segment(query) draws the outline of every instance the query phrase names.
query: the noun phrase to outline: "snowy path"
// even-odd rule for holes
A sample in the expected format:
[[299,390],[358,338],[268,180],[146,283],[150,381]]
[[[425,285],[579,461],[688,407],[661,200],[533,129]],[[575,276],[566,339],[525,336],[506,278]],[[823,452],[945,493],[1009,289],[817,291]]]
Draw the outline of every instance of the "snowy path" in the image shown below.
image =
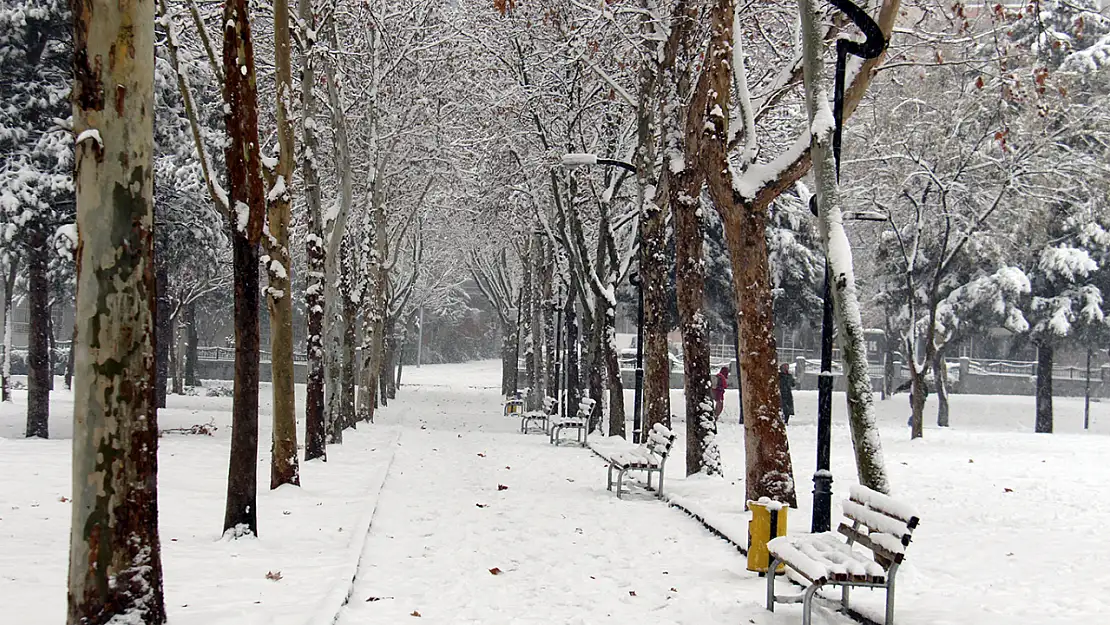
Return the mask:
[[758,602],[762,585],[747,571],[741,555],[692,520],[641,491],[619,501],[605,489],[605,465],[585,449],[551,447],[544,436],[517,433],[518,420],[501,416],[498,391],[457,385],[453,387],[405,386],[405,402],[418,398],[420,410],[409,410],[401,441],[380,499],[351,600],[338,621],[343,625],[404,622],[419,613],[424,622],[443,623],[784,623],[799,621],[798,611],[787,609],[772,617]]

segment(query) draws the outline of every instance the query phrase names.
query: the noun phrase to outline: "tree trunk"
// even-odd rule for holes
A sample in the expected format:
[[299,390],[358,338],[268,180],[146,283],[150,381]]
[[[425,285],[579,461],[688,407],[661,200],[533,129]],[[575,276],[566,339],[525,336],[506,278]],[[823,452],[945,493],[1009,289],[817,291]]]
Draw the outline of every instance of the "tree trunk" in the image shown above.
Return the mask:
[[46,235],[36,228],[30,234],[28,244],[28,280],[29,330],[27,355],[27,394],[28,398],[26,436],[47,439],[49,435],[49,380],[51,376],[49,350],[48,255]]
[[541,234],[534,234],[531,248],[532,276],[531,284],[532,288],[530,317],[531,321],[531,332],[532,380],[529,407],[532,411],[542,409],[545,395],[544,347],[546,334],[543,325],[544,308],[542,276],[544,264],[544,246]]
[[72,390],[72,384],[75,362],[75,351],[77,331],[76,326],[74,326],[71,336],[70,345],[68,352],[65,372],[64,376],[65,384],[67,390]]
[[339,420],[341,429],[353,428],[356,424],[355,405],[356,376],[355,349],[357,337],[358,305],[349,295],[353,286],[349,284],[343,298],[343,336],[341,382],[340,413]]
[[56,342],[56,338],[53,325],[53,306],[48,304],[46,320],[48,343],[48,362],[47,387],[50,392],[54,390],[55,363],[57,351]]
[[719,450],[715,441],[717,430],[711,394],[709,348],[704,312],[705,266],[702,256],[704,241],[704,225],[702,221],[700,195],[701,178],[692,176],[688,171],[676,176],[672,189],[671,205],[674,223],[676,258],[676,293],[682,333],[686,408],[686,475],[702,472],[708,475],[718,475],[722,473]]
[[223,57],[225,84],[225,123],[228,135],[225,157],[228,174],[233,256],[234,313],[236,342],[232,432],[224,531],[236,537],[246,534],[257,534],[257,480],[258,406],[260,343],[259,328],[259,247],[265,211],[265,196],[261,174],[258,129],[258,111],[253,49],[247,0],[229,0],[225,3],[222,22],[228,26],[224,29]]
[[126,622],[160,625],[166,621],[158,523],[157,468],[158,432],[155,399],[155,298],[153,240],[154,3],[97,2],[74,5],[75,84],[74,89],[75,175],[78,232],[76,325],[77,347],[74,417],[67,624],[86,625]]
[[18,259],[13,256],[10,260],[10,266],[5,265],[4,271],[0,276],[0,287],[3,291],[0,304],[0,330],[3,334],[3,339],[0,343],[0,402],[12,402],[10,387],[10,359],[12,339],[12,317],[14,316],[12,308],[13,296]]
[[615,317],[613,309],[609,309],[604,316],[605,324],[601,329],[602,336],[600,348],[608,376],[609,400],[609,421],[608,436],[626,437],[626,416],[624,403],[623,386],[618,355],[615,345]]
[[274,38],[276,78],[276,119],[279,156],[274,179],[268,194],[268,218],[269,236],[265,238],[268,260],[269,287],[266,292],[270,322],[271,376],[273,415],[271,468],[271,490],[286,484],[299,485],[293,350],[293,322],[291,272],[292,268],[289,240],[291,193],[288,187],[293,183],[294,156],[294,128],[288,107],[292,98],[292,89],[288,0],[273,0]]
[[[845,371],[849,420],[860,483],[875,490],[886,493],[890,488],[883,460],[880,436],[875,418],[872,386],[867,359],[866,344],[852,262],[850,243],[843,228],[838,185],[833,153],[831,149],[832,129],[827,127],[824,132],[811,136],[810,150],[815,181],[820,231],[827,259],[840,347]],[[800,0],[805,86],[808,115],[811,128],[820,123],[818,119],[830,113],[823,64],[825,44],[814,0]]]
[[949,427],[949,394],[948,385],[947,364],[942,350],[938,350],[933,359],[933,368],[936,391],[938,402],[937,425],[940,427]]
[[919,368],[912,350],[907,350],[910,361],[910,373],[911,377],[910,398],[911,414],[910,418],[911,440],[923,437],[923,416],[927,393],[924,367]]
[[301,55],[301,75],[302,132],[304,147],[301,168],[308,219],[308,233],[306,237],[306,281],[305,302],[307,321],[307,374],[305,436],[305,460],[326,459],[324,396],[324,305],[325,249],[320,185],[316,157],[319,147],[316,131],[316,103],[313,91],[315,83],[315,36],[308,35],[318,30],[311,0],[299,0],[299,14],[303,51]]
[[553,396],[559,386],[556,377],[556,363],[557,359],[555,314],[556,304],[554,295],[555,269],[556,261],[554,251],[550,245],[544,240],[544,259],[540,281],[542,287],[542,306],[541,310],[544,342],[544,368],[545,376],[544,381],[545,395]]
[[170,379],[172,383],[172,393],[178,395],[184,394],[182,374],[183,374],[182,368],[180,330],[176,318],[170,320],[170,341],[168,358],[170,363]]
[[197,376],[199,340],[196,317],[195,302],[191,302],[184,307],[185,346],[184,383],[191,388],[200,386],[200,381]]
[[[327,444],[342,444],[341,402],[343,339],[345,333],[342,327],[344,312],[343,299],[336,289],[341,276],[342,247],[346,239],[346,226],[353,200],[353,185],[346,119],[343,106],[336,59],[324,54],[328,98],[334,136],[333,143],[336,170],[339,177],[339,209],[328,231],[324,285],[324,336],[326,371],[325,397],[326,413]],[[332,50],[339,51],[336,30],[336,20],[332,19],[325,30]]]
[[[736,366],[735,374],[737,381],[741,380],[742,373],[740,369],[741,355],[740,340],[739,331],[735,319],[733,321],[733,339],[734,355]],[[739,413],[738,420],[738,424],[744,424],[743,399],[743,385],[737,382],[738,412]]]
[[575,416],[581,399],[581,394],[578,352],[577,350],[579,338],[577,318],[575,303],[578,296],[577,292],[578,284],[572,277],[567,302],[564,314],[565,324],[565,344],[566,388],[567,392],[566,407],[566,416]]
[[754,501],[766,495],[773,500],[797,505],[785,425],[779,417],[781,401],[778,383],[777,354],[773,321],[773,302],[765,236],[766,212],[753,210],[734,210],[722,214],[733,274],[734,297],[741,348],[739,367],[745,430],[746,474],[747,499]]
[[1052,433],[1054,425],[1053,404],[1053,386],[1052,373],[1054,357],[1054,345],[1046,338],[1040,340],[1037,345],[1036,392],[1036,412],[1035,433]]
[[156,326],[155,335],[157,380],[156,385],[156,397],[157,407],[162,408],[166,407],[169,379],[169,359],[170,345],[172,340],[170,329],[170,303],[168,295],[168,285],[169,281],[168,270],[165,260],[160,258],[164,243],[159,243],[156,247],[155,279],[156,283]]
[[[656,423],[670,427],[670,364],[666,338],[669,283],[666,238],[667,196],[654,192],[660,180],[656,170],[660,71],[658,63],[641,63],[639,99],[637,109],[637,150],[634,161],[636,166],[640,207],[638,267],[642,295],[643,343],[641,347],[644,361],[642,431],[648,434]],[[644,45],[650,49],[652,59],[658,57],[661,26],[649,12],[641,16]],[[673,55],[665,62],[674,63]]]
[[603,416],[603,375],[602,370],[604,366],[601,347],[601,335],[596,323],[587,319],[584,330],[584,335],[590,338],[587,353],[587,375],[588,395],[594,402],[589,422],[589,431],[596,431],[600,429]]
[[523,357],[525,362],[526,402],[529,410],[533,408],[533,396],[532,389],[536,384],[537,373],[535,367],[535,359],[533,355],[536,345],[533,332],[533,291],[532,282],[534,255],[530,238],[526,238],[523,246],[522,271],[522,289],[520,303],[519,335],[523,344]]
[[512,322],[507,323],[502,323],[502,337],[501,348],[502,370],[502,395],[507,398],[511,396],[515,389],[515,381],[517,365],[517,356],[516,333],[512,326]]

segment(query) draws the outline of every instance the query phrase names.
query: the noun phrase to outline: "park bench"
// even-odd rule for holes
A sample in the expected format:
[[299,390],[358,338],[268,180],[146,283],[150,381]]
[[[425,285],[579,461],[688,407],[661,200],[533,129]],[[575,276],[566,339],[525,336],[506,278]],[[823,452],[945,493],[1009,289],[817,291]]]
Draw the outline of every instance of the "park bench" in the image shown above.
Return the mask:
[[532,429],[534,424],[538,423],[540,431],[547,433],[548,421],[553,411],[557,409],[557,401],[551,397],[545,397],[543,401],[544,403],[544,409],[525,412],[521,416],[521,433],[527,433]]
[[676,435],[663,425],[658,423],[648,432],[647,439],[641,445],[616,452],[608,457],[609,463],[607,489],[611,491],[614,483],[613,472],[617,471],[616,485],[618,498],[621,498],[623,478],[626,473],[632,471],[641,471],[647,474],[648,488],[651,488],[651,473],[658,473],[659,479],[657,494],[662,495],[665,463],[673,445]]
[[[767,609],[773,612],[775,603],[803,603],[803,625],[811,625],[812,597],[822,586],[842,586],[841,605],[847,611],[851,587],[886,588],[886,604],[885,625],[893,625],[896,575],[919,519],[911,507],[879,492],[858,485],[851,487],[849,500],[844,502],[843,511],[847,521],[841,523],[837,531],[797,536],[784,536],[773,539],[767,544],[771,561],[767,578]],[[780,596],[774,593],[775,572],[780,564],[784,564],[809,582],[801,595]],[[866,548],[870,553],[853,549],[856,544]]]
[[581,398],[576,416],[565,416],[553,415],[550,420],[550,442],[558,446],[561,442],[561,434],[563,430],[572,429],[576,431],[576,441],[583,447],[587,446],[587,441],[589,426],[589,419],[596,401],[589,398]]

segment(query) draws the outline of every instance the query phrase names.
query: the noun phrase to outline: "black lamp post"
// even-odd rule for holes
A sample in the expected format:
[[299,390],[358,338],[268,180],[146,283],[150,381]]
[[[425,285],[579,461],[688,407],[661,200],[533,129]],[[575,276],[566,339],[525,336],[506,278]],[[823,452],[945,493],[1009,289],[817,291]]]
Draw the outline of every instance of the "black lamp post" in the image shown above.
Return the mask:
[[[831,528],[831,500],[833,479],[830,460],[831,450],[831,419],[833,386],[832,365],[834,311],[831,288],[831,279],[827,255],[825,261],[821,347],[821,369],[818,381],[817,456],[816,470],[813,477],[814,482],[811,533],[828,532]],[[862,212],[844,212],[843,220],[878,221],[887,221],[886,215],[880,213]],[[818,214],[816,196],[811,196],[809,203],[810,210],[815,216]]]
[[630,276],[630,282],[637,287],[638,297],[637,334],[634,403],[633,444],[640,444],[642,437],[642,397],[644,377],[643,360],[644,303],[642,282],[639,273]]

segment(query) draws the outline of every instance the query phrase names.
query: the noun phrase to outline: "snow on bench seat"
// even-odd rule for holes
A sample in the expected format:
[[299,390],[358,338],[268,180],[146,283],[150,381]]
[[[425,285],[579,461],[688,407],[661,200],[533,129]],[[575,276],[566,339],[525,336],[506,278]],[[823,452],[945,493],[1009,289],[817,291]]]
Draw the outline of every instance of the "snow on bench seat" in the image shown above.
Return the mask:
[[[675,434],[663,424],[655,424],[648,434],[644,443],[636,447],[618,449],[606,454],[609,461],[607,489],[611,490],[615,481],[617,488],[617,497],[621,498],[623,478],[626,473],[631,470],[643,471],[647,473],[648,488],[651,487],[651,473],[659,473],[659,484],[657,494],[662,492],[665,463],[675,439]],[[617,479],[613,479],[613,470],[617,470]]]
[[854,550],[839,538],[833,531],[818,534],[798,537],[781,536],[768,542],[768,548],[772,555],[788,562],[800,573],[812,582],[834,580],[842,581],[855,580],[873,583],[883,583],[885,576],[885,570],[869,556]]

